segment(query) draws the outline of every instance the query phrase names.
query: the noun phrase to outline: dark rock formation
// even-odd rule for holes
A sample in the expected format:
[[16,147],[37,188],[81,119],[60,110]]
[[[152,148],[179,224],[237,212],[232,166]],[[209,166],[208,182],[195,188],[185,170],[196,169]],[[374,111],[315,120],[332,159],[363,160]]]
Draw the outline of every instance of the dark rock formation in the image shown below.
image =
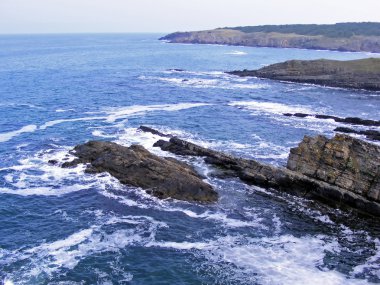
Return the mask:
[[366,136],[367,139],[376,141],[380,141],[380,132],[375,130],[355,130],[351,128],[343,127],[338,127],[334,129],[335,132],[348,133],[350,133],[362,135]]
[[323,59],[319,60],[292,60],[267,66],[257,70],[248,70],[227,72],[230,74],[241,76],[243,77],[248,76],[293,82],[315,84],[325,86],[346,88],[361,89],[373,91],[380,91],[380,58],[369,58],[365,59],[347,61],[327,60]]
[[161,158],[151,153],[141,146],[137,145],[126,147],[111,142],[91,141],[90,142],[74,147],[74,153],[78,158],[71,162],[64,163],[61,167],[69,167],[74,166],[80,163],[88,163],[87,172],[92,173],[108,172],[122,183],[146,189],[148,193],[160,198],[172,198],[189,201],[212,202],[217,200],[218,196],[210,185],[202,181],[200,176],[189,166],[172,158]]
[[380,202],[380,147],[345,135],[337,135],[332,139],[328,139],[324,136],[310,137],[305,137],[298,147],[291,149],[287,165],[287,168],[312,178],[320,180],[357,194],[374,201]]
[[140,131],[152,133],[152,134],[157,135],[163,137],[173,137],[173,136],[169,134],[165,134],[154,129],[146,126],[140,126],[139,129]]
[[293,117],[291,116],[303,118],[308,117],[314,117],[318,119],[331,119],[337,122],[342,123],[355,125],[372,126],[380,126],[380,121],[367,119],[363,119],[356,117],[349,117],[343,118],[335,116],[328,115],[316,114],[294,113],[295,114],[289,113],[285,113],[283,114],[284,116]]
[[290,25],[243,27],[216,29],[212,30],[188,32],[181,32],[173,33],[161,38],[160,40],[166,40],[172,43],[214,44],[261,47],[294,48],[345,51],[353,51],[380,52],[380,23],[341,23],[333,25]]
[[[218,176],[235,176],[248,183],[268,188],[273,188],[306,197],[317,199],[336,206],[349,206],[360,210],[371,215],[380,216],[380,196],[379,181],[380,147],[363,142],[345,135],[338,135],[330,140],[323,137],[317,137],[317,139],[305,138],[298,148],[293,149],[289,159],[289,169],[275,167],[261,163],[257,161],[238,158],[216,151],[207,149],[175,137],[167,141],[159,140],[155,146],[178,155],[205,156],[205,162],[218,167]],[[311,171],[314,160],[319,162],[320,168],[316,167],[312,169],[330,169],[335,176],[331,174],[322,174],[316,175]],[[332,146],[326,154],[322,155],[328,142]],[[302,160],[304,152],[306,159]],[[320,160],[316,160],[315,157],[320,158]]]

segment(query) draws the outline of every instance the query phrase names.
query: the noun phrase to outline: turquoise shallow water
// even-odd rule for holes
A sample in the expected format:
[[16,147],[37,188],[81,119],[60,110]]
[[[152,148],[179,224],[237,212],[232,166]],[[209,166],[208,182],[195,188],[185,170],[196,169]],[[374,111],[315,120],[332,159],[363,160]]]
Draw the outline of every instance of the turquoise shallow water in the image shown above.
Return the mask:
[[[235,179],[224,180],[208,177],[208,182],[214,185],[220,195],[219,203],[212,205],[201,205],[170,200],[158,200],[135,188],[121,185],[107,174],[92,175],[84,174],[83,167],[64,169],[47,163],[49,159],[63,159],[73,146],[91,139],[110,140],[126,145],[138,142],[159,155],[171,155],[151,147],[160,137],[138,131],[137,126],[144,124],[215,149],[277,165],[285,165],[289,150],[306,135],[324,134],[331,137],[339,124],[325,120],[282,117],[285,112],[301,112],[380,119],[380,93],[354,91],[230,76],[222,71],[258,67],[292,58],[303,59],[329,58],[336,59],[353,59],[377,55],[306,50],[170,44],[158,41],[159,35],[135,34],[131,35],[68,35],[0,36],[0,281],[6,284],[364,284],[380,281],[380,222],[347,211],[335,210],[321,204],[274,191],[248,186]],[[200,159],[178,157],[195,166],[207,176],[209,169]]]

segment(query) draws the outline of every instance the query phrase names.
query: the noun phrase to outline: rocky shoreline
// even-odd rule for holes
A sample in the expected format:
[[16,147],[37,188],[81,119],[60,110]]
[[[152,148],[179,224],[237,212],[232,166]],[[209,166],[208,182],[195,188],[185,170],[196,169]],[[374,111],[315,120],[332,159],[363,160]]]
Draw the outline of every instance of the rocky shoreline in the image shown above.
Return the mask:
[[366,90],[373,91],[380,91],[380,58],[369,58],[365,59],[345,61],[319,59],[321,60],[292,60],[267,66],[257,70],[247,70],[226,72],[229,74],[243,77],[256,77],[260,78],[299,83],[303,83],[314,84],[323,86]]
[[[380,217],[380,147],[346,135],[339,134],[330,140],[323,136],[311,137],[305,136],[299,146],[291,150],[286,168],[272,166],[256,161],[236,157],[220,152],[202,147],[174,136],[168,135],[151,128],[142,126],[139,131],[152,133],[170,139],[157,141],[153,146],[180,156],[194,156],[203,157],[205,162],[214,168],[213,175],[220,178],[237,177],[246,183],[266,188],[271,188],[308,198],[319,200],[336,207],[350,207],[367,214]],[[150,194],[160,198],[172,198],[181,200],[203,202],[215,202],[218,196],[212,186],[204,182],[202,178],[191,166],[172,158],[162,158],[152,154],[141,146],[134,145],[128,148],[109,142],[96,142],[92,141],[74,148],[73,154],[79,158],[71,162],[64,163],[61,167],[71,167],[81,163],[87,163],[87,172],[91,173],[108,172],[125,184],[143,188]]]

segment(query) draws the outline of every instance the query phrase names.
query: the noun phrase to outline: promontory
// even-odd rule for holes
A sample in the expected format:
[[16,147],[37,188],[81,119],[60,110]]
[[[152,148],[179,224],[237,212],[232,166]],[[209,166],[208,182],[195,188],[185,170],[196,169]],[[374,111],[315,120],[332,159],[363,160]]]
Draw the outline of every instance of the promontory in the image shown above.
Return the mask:
[[356,52],[362,51],[376,53],[380,53],[380,23],[370,22],[364,22],[360,23],[342,23],[321,25],[311,24],[251,26],[218,28],[213,30],[186,32],[178,32],[167,35],[161,38],[161,40],[166,40],[172,43],[215,44],[258,47],[293,48],[345,51]]
[[252,70],[232,71],[227,73],[243,77],[247,76],[251,76],[276,80],[294,82],[315,84],[325,86],[368,90],[373,91],[380,91],[380,58],[367,58],[365,59],[345,61],[319,59],[321,60],[292,60],[267,66],[257,70]]

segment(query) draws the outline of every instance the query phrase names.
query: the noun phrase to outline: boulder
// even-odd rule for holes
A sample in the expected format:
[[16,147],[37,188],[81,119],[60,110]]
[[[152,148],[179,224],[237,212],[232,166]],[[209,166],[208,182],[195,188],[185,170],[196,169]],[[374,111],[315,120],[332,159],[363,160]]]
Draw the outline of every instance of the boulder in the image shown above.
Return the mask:
[[90,141],[91,142],[76,146],[73,152],[77,159],[71,162],[64,163],[61,167],[71,167],[81,163],[88,163],[87,172],[94,173],[107,172],[118,179],[121,183],[145,189],[149,193],[160,198],[171,198],[188,201],[213,202],[217,200],[218,196],[211,186],[203,181],[199,175],[189,166],[172,158],[161,158],[151,153],[143,147],[138,145],[133,145],[129,147],[122,146],[112,142]]

